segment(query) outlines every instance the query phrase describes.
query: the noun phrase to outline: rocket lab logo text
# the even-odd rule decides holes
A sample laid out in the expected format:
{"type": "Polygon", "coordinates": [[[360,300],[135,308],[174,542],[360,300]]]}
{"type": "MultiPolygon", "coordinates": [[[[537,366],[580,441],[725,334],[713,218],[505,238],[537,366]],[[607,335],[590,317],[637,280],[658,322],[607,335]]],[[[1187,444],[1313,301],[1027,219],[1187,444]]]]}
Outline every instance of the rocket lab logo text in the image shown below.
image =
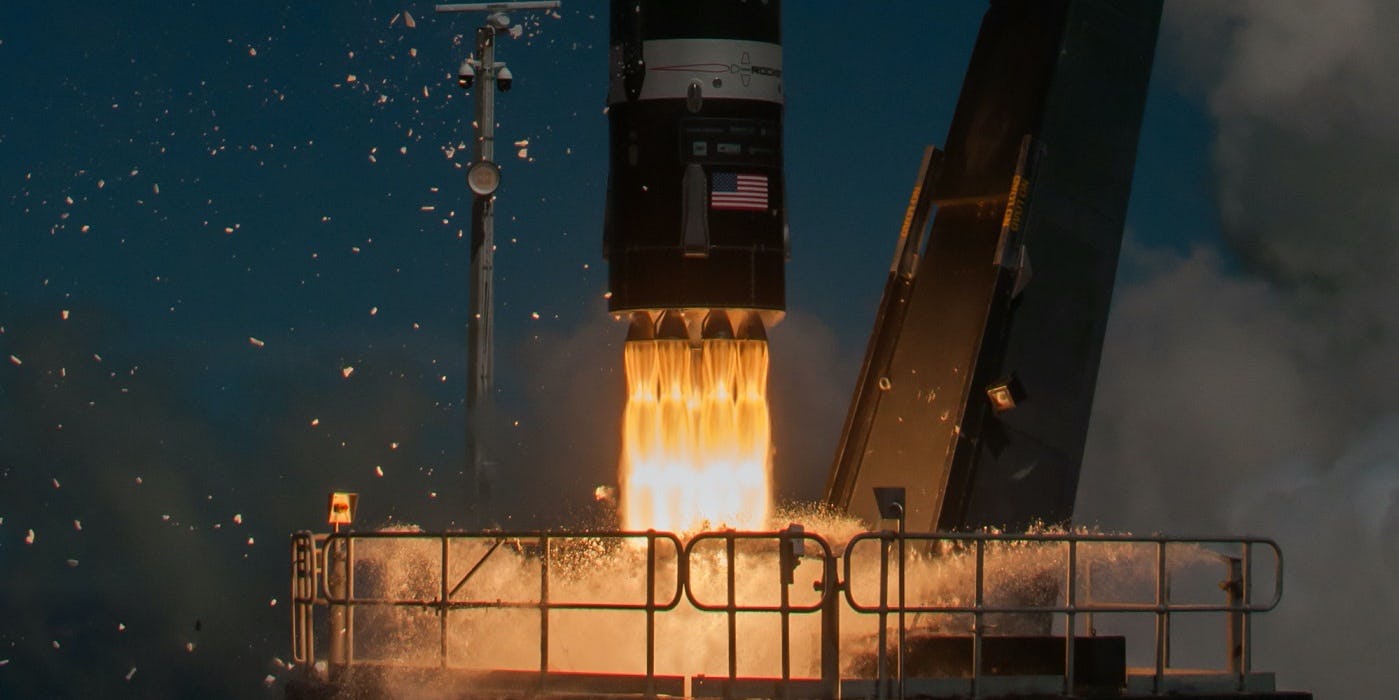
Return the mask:
{"type": "Polygon", "coordinates": [[[748,88],[753,75],[775,78],[780,78],[783,71],[779,68],[753,65],[749,53],[745,51],[742,55],[739,63],[729,64],[716,63],[686,64],[650,68],[654,71],[667,71],[701,73],[713,73],[717,74],[726,73],[738,75],[742,85],[748,88]]]}

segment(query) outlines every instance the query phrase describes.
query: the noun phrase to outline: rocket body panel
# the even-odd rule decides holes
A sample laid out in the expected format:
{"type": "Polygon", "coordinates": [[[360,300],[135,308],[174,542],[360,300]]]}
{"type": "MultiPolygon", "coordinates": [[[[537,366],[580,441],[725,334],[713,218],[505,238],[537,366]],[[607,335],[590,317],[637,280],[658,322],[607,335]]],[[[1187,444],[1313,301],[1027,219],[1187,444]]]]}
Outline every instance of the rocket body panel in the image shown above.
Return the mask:
{"type": "Polygon", "coordinates": [[[782,147],[782,102],[779,3],[644,1],[613,2],[612,77],[609,93],[610,163],[605,248],[609,262],[610,308],[614,312],[676,308],[736,308],[780,311],[785,307],[784,270],[787,249],[782,147]]]}

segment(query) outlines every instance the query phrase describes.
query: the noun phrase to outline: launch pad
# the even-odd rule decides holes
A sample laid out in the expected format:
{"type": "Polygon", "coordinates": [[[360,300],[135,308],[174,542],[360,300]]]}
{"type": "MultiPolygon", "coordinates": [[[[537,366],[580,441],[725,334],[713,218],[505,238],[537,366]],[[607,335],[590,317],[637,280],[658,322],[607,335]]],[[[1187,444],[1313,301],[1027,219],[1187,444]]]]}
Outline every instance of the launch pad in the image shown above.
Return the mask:
{"type": "Polygon", "coordinates": [[[801,698],[930,697],[1190,697],[1309,698],[1276,690],[1273,675],[1251,668],[1252,617],[1275,608],[1282,593],[1282,555],[1274,541],[1260,538],[1187,538],[1084,534],[970,534],[869,531],[832,539],[794,526],[769,532],[715,531],[684,537],[662,532],[299,533],[293,537],[293,647],[299,675],[288,687],[288,697],[744,697],[801,698]],[[1201,664],[1205,652],[1215,653],[1213,665],[1201,664]]]}
{"type": "MultiPolygon", "coordinates": [[[[1283,556],[1274,541],[1251,537],[1195,538],[1038,532],[1036,523],[1069,523],[1072,517],[1161,11],[1161,1],[992,0],[983,20],[943,149],[925,149],[822,501],[831,510],[776,531],[713,530],[713,526],[772,528],[771,427],[767,397],[767,330],[786,310],[784,267],[789,248],[782,134],[781,1],[611,0],[608,112],[610,150],[603,246],[609,263],[608,312],[628,322],[618,508],[622,531],[298,533],[292,551],[293,697],[394,697],[1131,698],[1310,698],[1276,690],[1273,675],[1252,669],[1253,617],[1279,604],[1283,556]]],[[[490,342],[490,316],[470,320],[472,338],[490,342]]],[[[488,206],[493,188],[473,187],[478,208],[488,206]]],[[[468,57],[457,77],[468,88],[475,65],[468,57]]],[[[511,2],[467,7],[497,13],[511,2]]]]}

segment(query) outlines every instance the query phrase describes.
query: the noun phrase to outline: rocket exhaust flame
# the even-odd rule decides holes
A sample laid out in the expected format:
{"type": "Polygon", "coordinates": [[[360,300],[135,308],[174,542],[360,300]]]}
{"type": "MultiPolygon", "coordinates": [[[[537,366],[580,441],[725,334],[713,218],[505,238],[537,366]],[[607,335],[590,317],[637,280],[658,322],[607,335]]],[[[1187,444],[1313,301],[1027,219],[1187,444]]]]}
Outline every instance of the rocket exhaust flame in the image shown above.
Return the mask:
{"type": "Polygon", "coordinates": [[[623,421],[623,453],[621,457],[621,515],[624,529],[687,532],[723,526],[745,529],[766,528],[771,508],[771,436],[767,398],[768,350],[765,340],[718,338],[691,343],[688,339],[629,340],[625,345],[624,358],[628,396],[623,421]]]}

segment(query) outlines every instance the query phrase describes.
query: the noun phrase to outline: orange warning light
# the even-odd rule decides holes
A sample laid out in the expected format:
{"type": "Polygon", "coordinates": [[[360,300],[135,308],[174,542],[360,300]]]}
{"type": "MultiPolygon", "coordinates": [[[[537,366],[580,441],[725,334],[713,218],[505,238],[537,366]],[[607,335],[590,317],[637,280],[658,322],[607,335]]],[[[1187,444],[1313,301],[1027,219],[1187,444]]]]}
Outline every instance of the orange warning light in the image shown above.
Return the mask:
{"type": "Polygon", "coordinates": [[[334,525],[349,525],[353,520],[357,504],[358,494],[346,492],[332,492],[329,497],[328,523],[334,525]]]}

